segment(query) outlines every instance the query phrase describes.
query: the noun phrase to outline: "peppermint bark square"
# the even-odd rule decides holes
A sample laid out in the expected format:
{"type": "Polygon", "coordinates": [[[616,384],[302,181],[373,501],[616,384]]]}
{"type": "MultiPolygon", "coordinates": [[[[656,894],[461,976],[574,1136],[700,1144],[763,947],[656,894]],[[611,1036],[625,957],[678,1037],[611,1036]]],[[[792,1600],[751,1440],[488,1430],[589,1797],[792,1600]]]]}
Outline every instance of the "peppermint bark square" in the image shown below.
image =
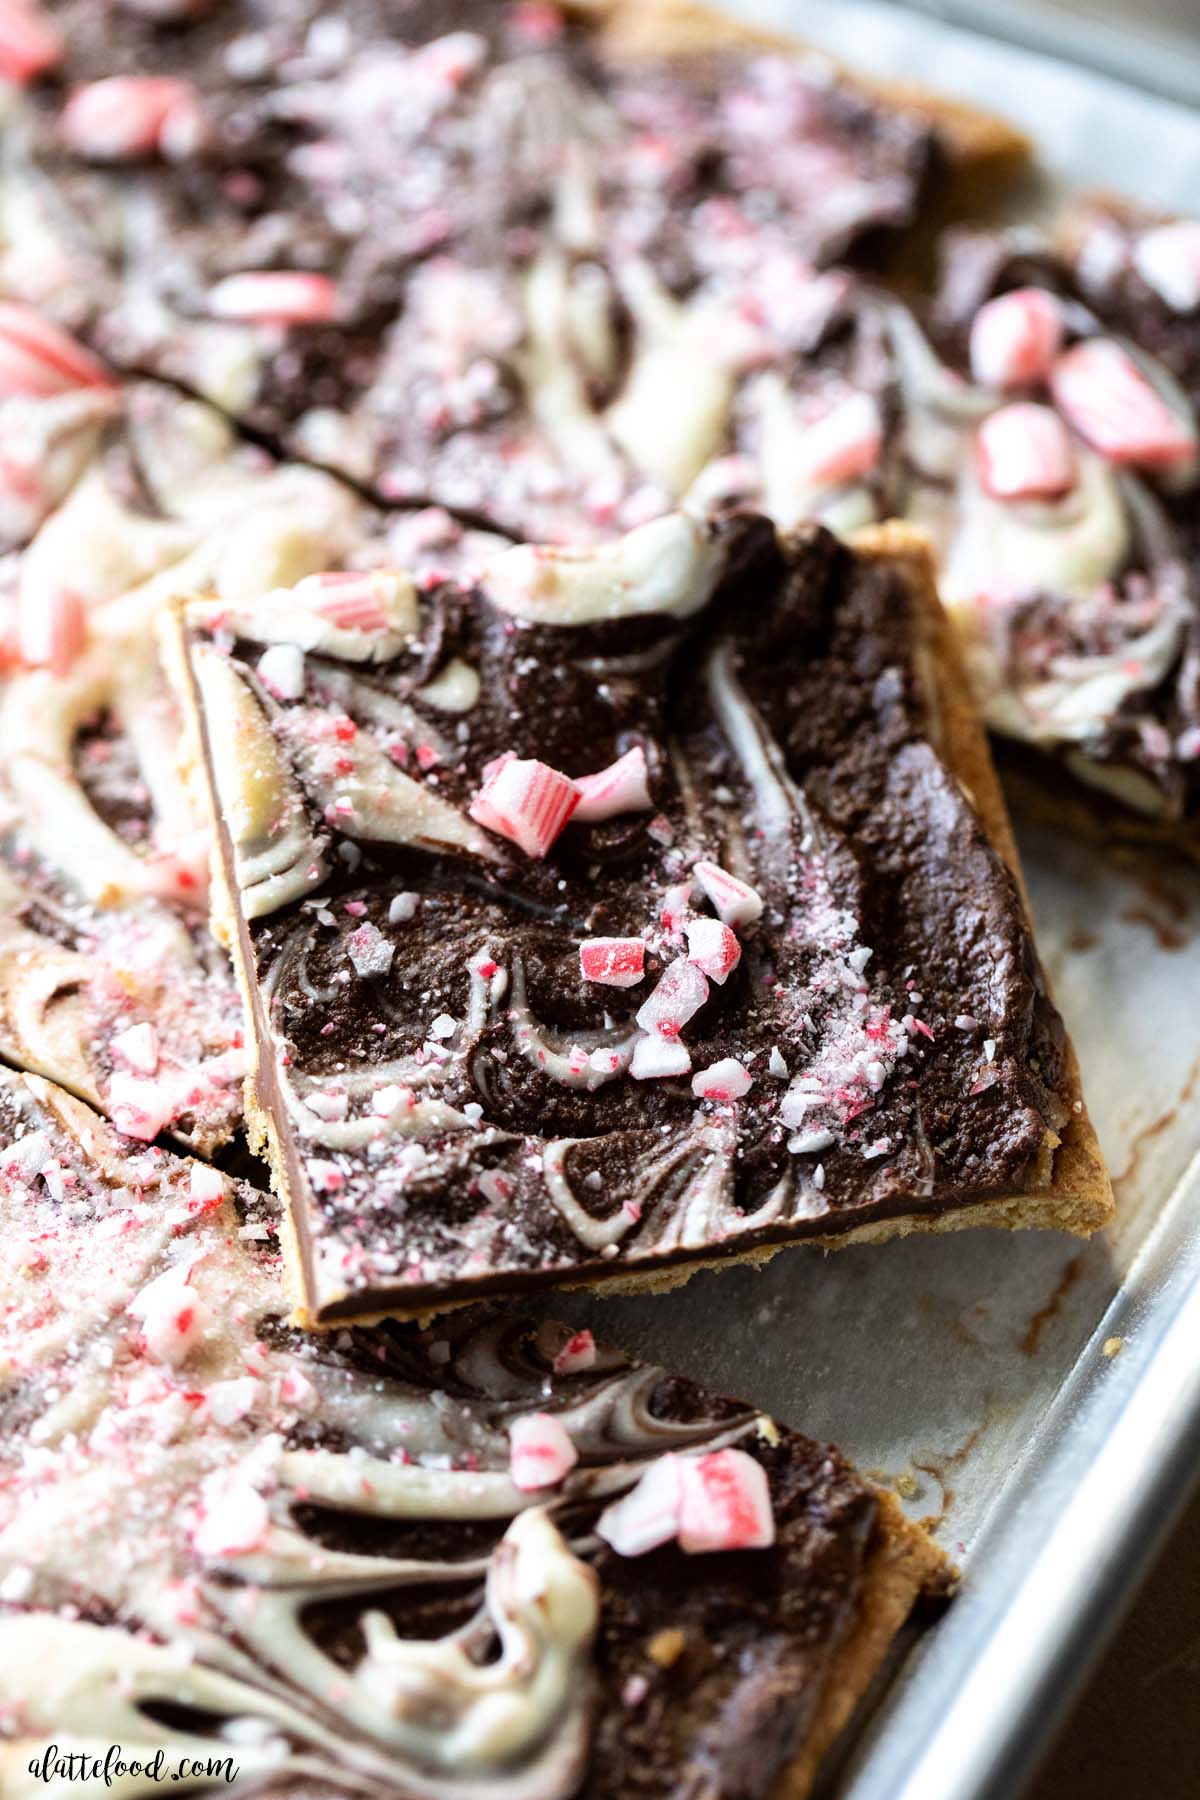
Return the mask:
{"type": "Polygon", "coordinates": [[[57,1744],[103,1760],[106,1749],[161,1770],[129,1790],[139,1796],[187,1763],[232,1764],[268,1800],[297,1792],[443,1795],[494,1786],[511,1795],[621,1800],[632,1791],[681,1800],[698,1786],[755,1800],[804,1793],[919,1595],[945,1596],[952,1582],[941,1551],[835,1449],[559,1324],[478,1308],[433,1331],[399,1326],[309,1337],[286,1328],[271,1208],[263,1196],[151,1146],[130,1151],[93,1112],[47,1082],[0,1073],[0,1349],[6,1373],[0,1496],[0,1778],[9,1783],[57,1744]]]}
{"type": "Polygon", "coordinates": [[[765,1257],[788,1241],[840,1242],[976,1223],[1043,1224],[1089,1233],[1112,1206],[1062,1024],[1044,989],[987,751],[965,698],[920,542],[891,527],[856,553],[819,530],[782,548],[768,522],[744,514],[713,526],[676,513],[591,553],[513,547],[475,587],[329,574],[242,606],[202,599],[189,607],[175,644],[178,684],[195,721],[195,761],[213,804],[219,925],[240,964],[252,1050],[247,1112],[268,1149],[291,1229],[293,1297],[304,1320],[430,1313],[479,1295],[569,1284],[672,1285],[706,1262],[765,1257]]]}
{"type": "Polygon", "coordinates": [[[1023,233],[959,231],[944,242],[940,290],[932,316],[934,340],[949,372],[961,379],[941,423],[953,462],[915,483],[907,511],[932,530],[942,551],[941,593],[961,634],[971,678],[988,723],[1003,736],[1022,808],[1104,835],[1172,843],[1194,854],[1200,846],[1200,703],[1195,672],[1200,616],[1200,289],[1200,228],[1193,221],[1148,219],[1121,208],[1081,207],[1054,242],[1023,233]]]}

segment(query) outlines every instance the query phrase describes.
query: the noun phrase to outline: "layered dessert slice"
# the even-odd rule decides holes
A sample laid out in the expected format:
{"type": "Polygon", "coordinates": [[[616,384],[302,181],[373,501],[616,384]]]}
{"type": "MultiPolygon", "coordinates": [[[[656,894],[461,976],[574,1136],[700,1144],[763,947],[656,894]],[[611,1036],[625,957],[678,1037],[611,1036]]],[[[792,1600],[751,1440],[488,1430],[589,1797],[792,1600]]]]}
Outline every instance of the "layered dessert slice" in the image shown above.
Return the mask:
{"type": "Polygon", "coordinates": [[[435,1330],[393,1327],[306,1338],[286,1328],[271,1218],[261,1196],[151,1147],[131,1152],[95,1114],[46,1082],[0,1073],[0,1403],[5,1421],[0,1506],[0,1774],[6,1794],[83,1793],[94,1758],[133,1800],[195,1773],[261,1797],[496,1794],[568,1797],[802,1796],[917,1597],[949,1588],[941,1552],[834,1449],[558,1324],[477,1310],[435,1330]]]}
{"type": "Polygon", "coordinates": [[[45,1074],[102,1107],[130,1134],[149,1139],[166,1128],[207,1154],[240,1124],[243,1057],[240,1008],[227,957],[207,930],[207,833],[178,776],[178,719],[157,658],[153,619],[179,585],[212,582],[220,592],[298,576],[364,540],[366,508],[331,479],[309,470],[277,467],[259,451],[239,448],[220,417],[165,390],[146,387],[114,394],[115,417],[71,490],[0,577],[6,667],[0,689],[0,1052],[18,1066],[45,1074]]]}
{"type": "Polygon", "coordinates": [[[527,540],[612,534],[668,507],[715,456],[735,446],[734,401],[748,372],[795,358],[826,298],[813,269],[914,231],[952,171],[998,174],[1024,153],[1013,133],[952,110],[867,92],[817,59],[731,32],[728,21],[666,4],[570,9],[477,4],[454,8],[349,6],[332,27],[313,6],[202,8],[155,23],[143,14],[103,22],[78,3],[59,9],[61,54],[15,109],[0,204],[9,224],[0,254],[0,289],[54,313],[117,364],[179,378],[290,450],[374,484],[389,497],[479,508],[527,540]]]}
{"type": "Polygon", "coordinates": [[[671,1285],[708,1261],[761,1257],[802,1238],[827,1244],[971,1224],[1050,1225],[1085,1233],[1106,1222],[1111,1202],[1062,1024],[1044,989],[998,790],[937,603],[922,542],[892,526],[851,551],[821,530],[781,546],[768,521],[745,514],[707,525],[678,512],[592,552],[514,546],[476,586],[332,572],[244,603],[201,598],[187,608],[173,651],[216,832],[217,927],[233,948],[247,999],[250,1128],[266,1141],[287,1217],[296,1309],[306,1321],[427,1313],[485,1294],[568,1284],[671,1285]]]}
{"type": "Polygon", "coordinates": [[[1194,292],[1185,285],[1200,228],[1179,221],[1155,224],[1094,207],[1074,218],[1058,247],[1026,234],[959,233],[947,242],[934,326],[942,356],[962,381],[945,396],[939,423],[947,454],[915,488],[911,510],[936,534],[943,554],[942,595],[961,630],[975,687],[992,726],[1022,747],[1014,763],[1042,808],[1115,834],[1169,841],[1195,852],[1200,839],[1200,701],[1196,677],[1200,600],[1200,536],[1197,531],[1199,357],[1194,292]]]}

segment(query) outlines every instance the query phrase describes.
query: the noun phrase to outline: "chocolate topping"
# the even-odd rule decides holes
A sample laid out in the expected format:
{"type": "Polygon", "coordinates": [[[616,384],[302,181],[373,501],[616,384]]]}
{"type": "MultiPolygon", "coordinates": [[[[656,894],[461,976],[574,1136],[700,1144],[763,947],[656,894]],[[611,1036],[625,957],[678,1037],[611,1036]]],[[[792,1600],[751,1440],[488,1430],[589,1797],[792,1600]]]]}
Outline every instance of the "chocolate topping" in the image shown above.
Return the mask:
{"type": "Polygon", "coordinates": [[[921,615],[899,570],[853,554],[819,531],[783,554],[765,522],[744,518],[715,529],[723,577],[699,611],[577,626],[535,624],[515,614],[503,566],[473,594],[438,585],[421,597],[415,637],[400,655],[352,666],[309,652],[299,700],[280,702],[253,673],[276,613],[201,608],[218,638],[192,630],[192,664],[204,696],[209,769],[224,816],[226,879],[245,896],[239,934],[254,993],[258,1092],[279,1148],[303,1253],[307,1306],[322,1317],[434,1305],[469,1294],[645,1269],[1022,1192],[1044,1181],[1044,1150],[1062,1121],[1062,1028],[1045,995],[1016,888],[935,747],[921,615]],[[473,829],[465,815],[487,766],[509,751],[580,778],[636,747],[645,751],[651,808],[564,830],[541,860],[473,829]],[[736,930],[742,955],[724,982],[705,982],[686,959],[685,922],[711,916],[701,877],[708,864],[748,882],[754,904],[736,930]],[[645,1010],[660,978],[683,971],[699,996],[670,1039],[686,1047],[683,1078],[638,1079],[639,1061],[661,1041],[645,1010]],[[283,890],[256,883],[261,858],[239,833],[244,776],[277,756],[267,839],[283,890]],[[645,946],[645,977],[627,989],[582,980],[578,946],[590,937],[638,938],[645,946]],[[477,671],[479,696],[450,732],[424,702],[433,645],[438,668],[456,660],[477,671]],[[722,1098],[720,1071],[730,1062],[750,1076],[747,1092],[722,1098]],[[713,1095],[692,1083],[713,1068],[713,1095]]]}

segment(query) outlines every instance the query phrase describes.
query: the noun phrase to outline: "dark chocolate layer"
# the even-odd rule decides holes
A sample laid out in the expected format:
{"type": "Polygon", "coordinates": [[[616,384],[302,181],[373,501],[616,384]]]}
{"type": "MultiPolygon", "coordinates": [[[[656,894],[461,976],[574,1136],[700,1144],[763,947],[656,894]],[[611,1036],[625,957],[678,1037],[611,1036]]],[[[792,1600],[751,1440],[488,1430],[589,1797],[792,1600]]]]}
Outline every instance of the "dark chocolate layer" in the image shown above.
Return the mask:
{"type": "MultiPolygon", "coordinates": [[[[253,644],[234,642],[232,669],[258,698],[303,801],[316,892],[239,925],[256,1008],[258,1091],[281,1149],[304,1258],[307,1304],[329,1318],[388,1305],[419,1308],[469,1294],[636,1271],[1019,1193],[1044,1180],[1045,1146],[1063,1122],[1063,1029],[1045,991],[1016,887],[933,742],[921,615],[898,569],[854,555],[821,532],[782,555],[765,523],[741,519],[723,528],[725,576],[697,615],[568,627],[524,623],[487,599],[443,584],[422,597],[419,641],[407,655],[355,671],[310,653],[301,703],[278,703],[255,681],[253,644]],[[508,750],[580,777],[640,746],[650,773],[650,809],[567,829],[541,861],[495,839],[464,858],[410,845],[390,849],[338,812],[337,780],[357,780],[381,742],[421,781],[421,689],[454,659],[478,671],[480,694],[449,741],[438,720],[431,792],[462,816],[489,761],[508,750]],[[691,1068],[682,1078],[636,1079],[628,1073],[638,1011],[664,971],[686,958],[682,929],[662,912],[711,917],[694,868],[706,859],[742,874],[764,904],[760,920],[738,927],[741,960],[682,1028],[691,1068]],[[579,946],[590,936],[640,939],[646,974],[628,989],[582,979],[579,946]],[[739,1098],[697,1097],[691,1077],[732,1058],[752,1079],[739,1098]],[[425,1101],[453,1107],[441,1130],[425,1101]]],[[[232,726],[209,706],[208,743],[232,726]]],[[[224,836],[227,879],[237,887],[232,842],[224,836]]],[[[194,638],[198,666],[215,652],[194,638]]]]}

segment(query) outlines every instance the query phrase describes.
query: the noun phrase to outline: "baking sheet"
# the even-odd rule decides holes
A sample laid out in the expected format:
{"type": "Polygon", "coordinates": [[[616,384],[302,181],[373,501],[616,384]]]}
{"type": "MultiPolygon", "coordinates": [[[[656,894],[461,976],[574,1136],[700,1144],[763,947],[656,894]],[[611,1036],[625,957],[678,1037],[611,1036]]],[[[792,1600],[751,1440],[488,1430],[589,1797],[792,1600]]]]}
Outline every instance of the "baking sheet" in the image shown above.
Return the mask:
{"type": "MultiPolygon", "coordinates": [[[[965,1572],[963,1591],[944,1619],[918,1642],[894,1673],[833,1787],[847,1800],[981,1800],[1016,1793],[1045,1732],[1084,1674],[1147,1555],[1184,1500],[1200,1459],[1200,869],[1115,864],[1102,850],[1029,829],[1020,833],[1043,958],[1080,1053],[1088,1102],[1115,1180],[1119,1221],[1105,1239],[1086,1245],[1054,1234],[973,1232],[832,1254],[786,1251],[765,1269],[702,1275],[677,1294],[570,1306],[619,1341],[750,1398],[813,1434],[831,1437],[900,1493],[913,1516],[930,1518],[965,1572]]],[[[882,6],[850,0],[823,6],[781,2],[737,9],[818,42],[875,73],[898,73],[1007,111],[1040,140],[1057,180],[1124,188],[1163,206],[1189,207],[1200,188],[1200,118],[1107,79],[882,6]]]]}

